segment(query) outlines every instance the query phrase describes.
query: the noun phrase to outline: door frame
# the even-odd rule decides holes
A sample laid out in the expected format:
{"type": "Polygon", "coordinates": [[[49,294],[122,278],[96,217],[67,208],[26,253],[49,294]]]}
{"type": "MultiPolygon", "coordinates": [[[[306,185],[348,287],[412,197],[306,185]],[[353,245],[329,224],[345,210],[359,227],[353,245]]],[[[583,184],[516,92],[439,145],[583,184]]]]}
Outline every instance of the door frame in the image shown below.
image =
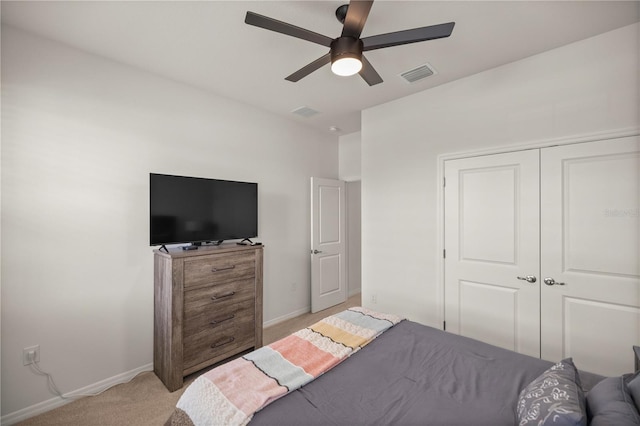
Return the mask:
{"type": "Polygon", "coordinates": [[[543,148],[560,145],[566,145],[636,136],[640,136],[640,127],[628,128],[559,138],[554,138],[506,145],[437,155],[437,184],[436,217],[437,247],[436,254],[437,258],[436,265],[436,292],[438,315],[441,330],[444,328],[445,314],[445,272],[444,251],[445,247],[444,208],[444,169],[445,161],[480,156],[543,148]]]}

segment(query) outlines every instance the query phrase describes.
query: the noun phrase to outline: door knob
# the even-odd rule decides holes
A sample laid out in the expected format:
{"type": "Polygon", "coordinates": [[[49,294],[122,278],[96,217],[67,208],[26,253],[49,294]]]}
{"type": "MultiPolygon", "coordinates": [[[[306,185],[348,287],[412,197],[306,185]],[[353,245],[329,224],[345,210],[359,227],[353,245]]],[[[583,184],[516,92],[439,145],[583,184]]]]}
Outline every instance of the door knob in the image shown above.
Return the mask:
{"type": "Polygon", "coordinates": [[[312,254],[317,254],[322,253],[322,251],[315,249],[313,249],[312,252],[312,254]]]}
{"type": "Polygon", "coordinates": [[[565,283],[561,282],[557,282],[553,279],[555,278],[548,277],[544,279],[544,283],[549,286],[556,285],[565,285],[565,283]]]}
{"type": "Polygon", "coordinates": [[[531,275],[527,275],[526,277],[522,277],[518,276],[517,279],[522,280],[524,280],[530,283],[534,283],[538,280],[537,279],[535,276],[531,275]]]}

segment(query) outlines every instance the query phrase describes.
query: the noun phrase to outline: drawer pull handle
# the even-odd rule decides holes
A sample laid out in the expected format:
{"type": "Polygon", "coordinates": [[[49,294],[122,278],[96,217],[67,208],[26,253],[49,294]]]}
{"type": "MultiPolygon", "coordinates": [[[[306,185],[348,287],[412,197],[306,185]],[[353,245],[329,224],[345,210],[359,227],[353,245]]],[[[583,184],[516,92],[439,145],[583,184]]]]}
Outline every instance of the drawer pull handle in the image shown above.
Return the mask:
{"type": "Polygon", "coordinates": [[[215,296],[212,296],[211,299],[215,301],[220,299],[230,297],[234,295],[235,295],[235,291],[231,291],[231,292],[215,296]]]}
{"type": "Polygon", "coordinates": [[[230,338],[222,339],[212,344],[211,347],[212,349],[226,345],[233,342],[236,339],[233,337],[228,337],[230,338]]]}
{"type": "Polygon", "coordinates": [[[220,272],[222,271],[235,269],[235,265],[231,265],[231,266],[220,268],[212,268],[212,271],[213,273],[220,272]]]}
{"type": "Polygon", "coordinates": [[[224,319],[214,320],[209,323],[214,326],[226,321],[233,319],[235,316],[233,313],[231,316],[223,318],[224,319]]]}

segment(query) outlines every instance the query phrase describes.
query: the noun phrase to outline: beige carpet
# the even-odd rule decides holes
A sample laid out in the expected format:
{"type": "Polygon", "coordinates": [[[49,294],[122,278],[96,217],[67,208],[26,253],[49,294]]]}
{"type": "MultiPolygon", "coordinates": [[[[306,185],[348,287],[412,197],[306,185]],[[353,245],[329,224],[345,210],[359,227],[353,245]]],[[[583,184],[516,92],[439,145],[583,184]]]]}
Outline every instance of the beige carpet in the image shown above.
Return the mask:
{"type": "MultiPolygon", "coordinates": [[[[170,416],[179,398],[187,385],[194,380],[197,374],[188,378],[181,390],[170,393],[152,371],[141,374],[128,383],[116,386],[95,397],[88,397],[80,399],[48,412],[18,423],[22,426],[58,425],[63,426],[120,426],[125,425],[130,426],[163,425],[170,416]]],[[[345,303],[314,314],[306,314],[283,322],[264,329],[263,338],[265,345],[312,324],[327,316],[353,306],[359,306],[361,302],[360,293],[348,299],[345,303]]]]}

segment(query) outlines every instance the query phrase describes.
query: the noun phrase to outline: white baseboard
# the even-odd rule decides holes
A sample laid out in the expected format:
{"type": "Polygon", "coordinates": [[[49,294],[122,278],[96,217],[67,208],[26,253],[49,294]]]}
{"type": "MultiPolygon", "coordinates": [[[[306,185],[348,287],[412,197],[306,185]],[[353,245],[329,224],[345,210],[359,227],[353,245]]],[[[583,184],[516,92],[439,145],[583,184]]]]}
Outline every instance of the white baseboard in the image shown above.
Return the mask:
{"type": "MultiPolygon", "coordinates": [[[[303,308],[273,319],[262,323],[264,328],[278,324],[287,320],[301,315],[306,314],[311,312],[311,306],[307,306],[303,308]]],[[[361,293],[361,288],[357,288],[352,290],[348,294],[348,298],[353,296],[361,293]]]]}
{"type": "MultiPolygon", "coordinates": [[[[71,397],[83,395],[97,394],[104,391],[113,386],[127,382],[131,380],[140,373],[148,371],[153,371],[153,364],[151,363],[117,375],[65,394],[65,396],[71,397]]],[[[0,422],[2,426],[8,426],[62,406],[73,401],[72,399],[68,400],[59,397],[55,397],[50,399],[11,413],[1,417],[0,422]]]]}
{"type": "Polygon", "coordinates": [[[311,312],[311,306],[306,306],[306,307],[287,314],[273,319],[265,322],[263,322],[263,327],[268,327],[285,321],[292,318],[311,312]]]}

